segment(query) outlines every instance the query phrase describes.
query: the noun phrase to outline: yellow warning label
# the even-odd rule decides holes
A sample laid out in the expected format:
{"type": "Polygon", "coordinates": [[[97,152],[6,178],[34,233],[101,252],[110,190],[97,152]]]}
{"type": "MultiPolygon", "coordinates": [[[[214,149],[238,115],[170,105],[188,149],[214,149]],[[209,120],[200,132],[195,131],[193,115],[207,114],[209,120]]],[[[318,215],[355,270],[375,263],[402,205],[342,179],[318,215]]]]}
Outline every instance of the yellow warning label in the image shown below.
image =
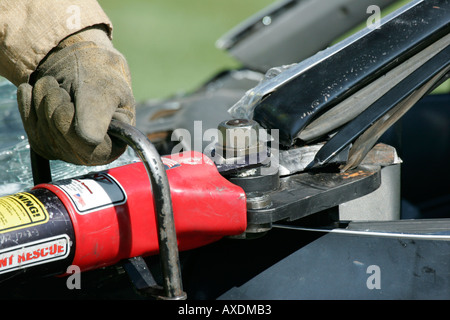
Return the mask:
{"type": "Polygon", "coordinates": [[[0,233],[3,233],[44,223],[49,220],[48,212],[40,201],[30,193],[23,192],[8,196],[2,197],[0,199],[0,233]]]}

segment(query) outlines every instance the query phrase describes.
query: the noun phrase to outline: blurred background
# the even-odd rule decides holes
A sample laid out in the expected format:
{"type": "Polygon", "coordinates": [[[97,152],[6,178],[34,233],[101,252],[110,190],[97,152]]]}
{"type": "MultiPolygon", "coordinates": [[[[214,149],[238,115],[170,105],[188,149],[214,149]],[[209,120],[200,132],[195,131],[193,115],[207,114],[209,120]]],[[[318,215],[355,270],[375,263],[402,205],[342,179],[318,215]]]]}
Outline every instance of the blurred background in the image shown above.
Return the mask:
{"type": "MultiPolygon", "coordinates": [[[[225,1],[213,0],[178,0],[174,1],[154,0],[131,0],[127,1],[115,0],[97,0],[110,18],[114,26],[113,39],[114,44],[127,58],[132,75],[134,93],[138,102],[149,99],[163,99],[178,93],[187,93],[196,88],[221,70],[238,67],[239,63],[225,52],[216,48],[215,43],[219,38],[234,27],[276,0],[229,0],[225,1]]],[[[383,15],[405,4],[411,0],[401,0],[383,15]]]]}
{"type": "Polygon", "coordinates": [[[152,0],[132,0],[128,1],[114,0],[98,0],[100,4],[111,20],[114,26],[113,37],[114,46],[125,55],[128,61],[132,75],[134,93],[137,101],[152,99],[164,98],[177,93],[184,93],[194,89],[221,70],[238,66],[237,62],[225,52],[216,48],[215,43],[222,35],[244,20],[268,5],[275,0],[229,0],[225,1],[197,0],[182,1],[152,0]]]}

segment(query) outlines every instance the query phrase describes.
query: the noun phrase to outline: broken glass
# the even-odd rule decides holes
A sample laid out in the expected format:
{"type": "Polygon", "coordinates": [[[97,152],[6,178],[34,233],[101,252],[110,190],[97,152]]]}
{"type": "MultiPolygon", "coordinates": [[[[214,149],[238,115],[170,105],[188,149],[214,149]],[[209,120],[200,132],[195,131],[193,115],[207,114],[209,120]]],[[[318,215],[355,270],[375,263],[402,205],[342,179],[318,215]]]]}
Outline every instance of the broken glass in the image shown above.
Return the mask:
{"type": "MultiPolygon", "coordinates": [[[[5,79],[0,78],[0,197],[29,189],[34,186],[31,168],[30,153],[30,148],[17,105],[17,101],[16,97],[17,89],[14,85],[5,79]]],[[[53,182],[54,181],[79,176],[95,171],[100,171],[134,162],[140,160],[131,148],[127,148],[126,152],[120,158],[108,165],[100,166],[82,166],[70,164],[62,161],[50,161],[53,182]]]]}

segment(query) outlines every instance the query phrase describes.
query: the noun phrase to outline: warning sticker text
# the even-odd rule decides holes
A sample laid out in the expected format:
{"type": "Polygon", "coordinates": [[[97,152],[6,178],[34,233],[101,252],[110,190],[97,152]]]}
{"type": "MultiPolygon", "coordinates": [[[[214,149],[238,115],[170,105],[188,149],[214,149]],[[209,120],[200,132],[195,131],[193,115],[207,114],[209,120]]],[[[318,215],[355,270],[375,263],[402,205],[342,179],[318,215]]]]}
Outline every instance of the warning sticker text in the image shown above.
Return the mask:
{"type": "Polygon", "coordinates": [[[40,201],[36,197],[29,193],[24,192],[0,198],[0,233],[3,233],[39,224],[47,222],[49,218],[48,212],[40,201]]]}

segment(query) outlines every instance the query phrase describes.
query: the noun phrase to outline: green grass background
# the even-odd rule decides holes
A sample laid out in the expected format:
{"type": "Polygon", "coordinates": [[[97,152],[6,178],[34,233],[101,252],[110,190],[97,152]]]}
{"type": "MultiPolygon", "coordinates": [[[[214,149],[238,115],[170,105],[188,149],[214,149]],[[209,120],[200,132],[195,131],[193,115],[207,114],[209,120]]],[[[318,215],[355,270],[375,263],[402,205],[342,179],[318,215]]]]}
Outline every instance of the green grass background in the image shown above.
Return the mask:
{"type": "MultiPolygon", "coordinates": [[[[275,0],[131,0],[127,1],[119,0],[97,0],[111,20],[114,26],[113,39],[114,46],[123,53],[127,59],[131,70],[134,93],[137,101],[149,99],[162,99],[177,93],[185,93],[194,89],[221,70],[239,66],[238,62],[225,52],[216,48],[215,43],[219,38],[232,28],[271,3],[275,0]]],[[[403,0],[383,13],[391,11],[411,0],[403,0]]],[[[450,87],[450,81],[447,81],[446,90],[450,87]]]]}
{"type": "Polygon", "coordinates": [[[194,89],[209,78],[221,70],[238,66],[237,62],[225,52],[216,48],[215,43],[220,37],[236,25],[261,9],[274,2],[273,0],[134,0],[127,1],[118,0],[98,0],[100,4],[111,20],[114,26],[113,41],[115,47],[123,53],[127,59],[131,70],[134,93],[138,102],[147,99],[164,98],[176,93],[187,92],[194,89]]]}

